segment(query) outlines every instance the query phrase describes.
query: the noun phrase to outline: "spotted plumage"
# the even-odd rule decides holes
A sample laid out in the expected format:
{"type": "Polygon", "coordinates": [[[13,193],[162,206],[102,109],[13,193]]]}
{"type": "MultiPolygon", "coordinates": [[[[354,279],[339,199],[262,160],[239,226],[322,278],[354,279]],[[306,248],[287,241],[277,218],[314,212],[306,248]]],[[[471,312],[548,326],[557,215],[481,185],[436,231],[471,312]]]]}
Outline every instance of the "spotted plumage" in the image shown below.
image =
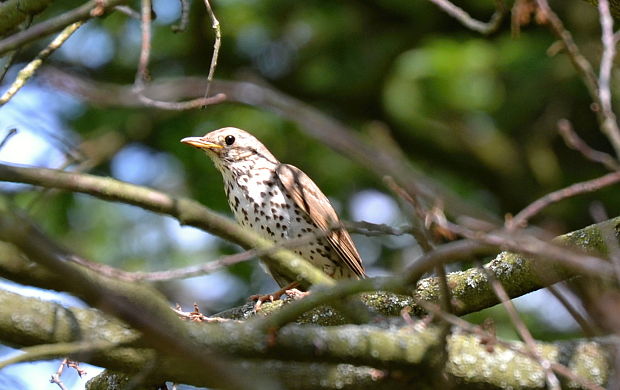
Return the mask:
{"type": "MultiPolygon", "coordinates": [[[[238,222],[266,238],[275,242],[313,235],[307,242],[293,250],[335,279],[356,278],[366,277],[361,259],[348,233],[344,228],[333,230],[340,222],[333,208],[326,197],[307,175],[294,166],[280,163],[263,144],[250,134],[237,128],[227,127],[209,133],[202,137],[188,137],[181,141],[204,150],[223,176],[228,203],[238,222]]],[[[293,282],[274,272],[269,270],[281,287],[293,282]]]]}

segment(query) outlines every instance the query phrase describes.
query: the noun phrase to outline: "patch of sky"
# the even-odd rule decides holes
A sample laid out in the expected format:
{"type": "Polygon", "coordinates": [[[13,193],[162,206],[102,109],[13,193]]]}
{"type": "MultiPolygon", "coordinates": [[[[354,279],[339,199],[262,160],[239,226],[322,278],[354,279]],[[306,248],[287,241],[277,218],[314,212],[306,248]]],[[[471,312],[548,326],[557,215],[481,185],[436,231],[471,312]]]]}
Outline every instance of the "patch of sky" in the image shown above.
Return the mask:
{"type": "MultiPolygon", "coordinates": [[[[513,300],[516,306],[520,310],[534,313],[547,325],[557,330],[565,332],[575,331],[579,329],[579,326],[573,318],[564,307],[549,291],[543,289],[528,294],[513,300]]],[[[569,299],[577,309],[580,309],[579,303],[574,299],[569,299]]],[[[582,314],[585,313],[581,309],[582,314]]]]}
{"type": "Polygon", "coordinates": [[[115,155],[111,162],[112,173],[114,177],[127,182],[140,185],[146,185],[157,188],[169,190],[173,190],[182,186],[184,179],[183,171],[179,162],[168,154],[160,152],[142,145],[136,143],[128,145],[115,155]]]}
{"type": "Polygon", "coordinates": [[[166,25],[176,23],[178,22],[181,15],[181,6],[179,1],[154,1],[153,6],[154,10],[157,16],[155,20],[154,19],[154,24],[159,25],[166,25]]]}
{"type": "MultiPolygon", "coordinates": [[[[17,133],[10,139],[0,151],[0,161],[16,164],[33,165],[54,168],[59,166],[65,162],[65,153],[72,150],[78,142],[75,136],[66,127],[65,119],[82,113],[83,107],[78,100],[68,95],[50,90],[39,85],[34,81],[27,84],[13,98],[10,102],[0,108],[0,140],[12,129],[16,129],[17,133]]],[[[24,186],[11,183],[1,183],[0,189],[6,191],[16,190],[24,186]]],[[[8,76],[9,80],[23,64],[19,64],[8,76]]]]}
{"type": "MultiPolygon", "coordinates": [[[[24,363],[11,365],[0,370],[0,389],[14,389],[33,390],[58,388],[57,385],[48,383],[51,374],[56,372],[62,359],[24,363]]],[[[26,286],[0,279],[0,289],[29,297],[33,297],[43,300],[55,302],[66,307],[87,307],[82,301],[69,294],[26,286]]],[[[83,390],[87,381],[100,373],[104,369],[81,362],[80,367],[86,370],[86,375],[81,378],[72,370],[65,370],[62,379],[67,389],[74,390],[83,390]]],[[[13,357],[21,353],[19,350],[0,345],[0,361],[13,357]]]]}
{"type": "Polygon", "coordinates": [[[376,224],[386,224],[390,225],[396,222],[400,216],[400,210],[396,201],[388,195],[373,189],[367,189],[357,193],[352,197],[350,205],[350,210],[353,220],[358,221],[364,221],[376,224]]]}
{"type": "Polygon", "coordinates": [[[98,68],[103,66],[110,62],[114,57],[116,53],[114,42],[112,38],[108,32],[95,23],[87,23],[78,29],[60,48],[58,52],[63,58],[73,63],[82,65],[91,68],[98,68]]]}

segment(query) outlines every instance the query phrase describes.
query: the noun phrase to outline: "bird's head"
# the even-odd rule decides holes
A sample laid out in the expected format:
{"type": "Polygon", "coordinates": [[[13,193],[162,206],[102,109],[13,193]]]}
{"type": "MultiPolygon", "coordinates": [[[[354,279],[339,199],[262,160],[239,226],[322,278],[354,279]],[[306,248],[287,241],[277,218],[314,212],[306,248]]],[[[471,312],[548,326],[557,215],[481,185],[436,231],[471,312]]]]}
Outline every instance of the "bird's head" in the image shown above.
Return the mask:
{"type": "Polygon", "coordinates": [[[272,163],[277,164],[277,160],[260,141],[246,131],[232,127],[226,127],[208,133],[201,137],[187,137],[182,139],[181,142],[195,147],[205,151],[214,162],[218,168],[229,168],[237,163],[243,163],[254,160],[264,159],[272,163]]]}

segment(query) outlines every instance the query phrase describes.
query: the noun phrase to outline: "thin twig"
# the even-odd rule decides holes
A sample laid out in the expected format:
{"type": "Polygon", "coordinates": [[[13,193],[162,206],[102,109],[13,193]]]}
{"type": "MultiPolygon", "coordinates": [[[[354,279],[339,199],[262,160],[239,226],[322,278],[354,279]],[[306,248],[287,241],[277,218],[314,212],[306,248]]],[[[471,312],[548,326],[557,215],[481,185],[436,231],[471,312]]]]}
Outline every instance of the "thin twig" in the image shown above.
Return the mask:
{"type": "Polygon", "coordinates": [[[589,275],[600,277],[608,280],[615,272],[614,267],[605,259],[589,254],[580,253],[574,249],[564,247],[543,241],[533,236],[516,232],[493,231],[489,232],[474,231],[466,227],[449,222],[444,216],[438,215],[434,215],[434,221],[444,228],[460,236],[515,252],[539,256],[540,261],[550,261],[571,268],[576,272],[589,275]]]}
{"type": "Polygon", "coordinates": [[[128,1],[129,0],[91,0],[85,4],[72,10],[53,18],[40,23],[19,33],[9,36],[0,42],[0,56],[10,51],[18,48],[29,42],[36,40],[63,29],[69,25],[79,21],[83,21],[93,17],[101,16],[105,10],[128,1]]]}
{"type": "Polygon", "coordinates": [[[252,249],[232,255],[224,256],[216,260],[210,261],[201,265],[185,267],[166,271],[144,272],[128,272],[101,263],[93,262],[82,257],[74,255],[67,259],[102,274],[111,277],[129,281],[139,281],[143,280],[156,281],[162,281],[178,279],[199,276],[214,272],[226,267],[253,259],[258,257],[270,255],[282,249],[292,249],[306,244],[314,240],[319,236],[329,234],[325,233],[323,234],[307,234],[301,237],[281,242],[264,249],[252,249]]]}
{"type": "Polygon", "coordinates": [[[584,333],[588,337],[592,337],[596,335],[595,331],[586,318],[585,319],[574,306],[561,292],[555,285],[551,285],[547,287],[547,288],[550,293],[560,302],[573,318],[579,325],[584,333]]]}
{"type": "Polygon", "coordinates": [[[220,103],[227,99],[226,95],[222,93],[219,93],[211,97],[205,98],[199,98],[187,101],[179,102],[169,102],[152,99],[139,92],[138,95],[139,100],[147,106],[166,110],[181,111],[198,108],[220,103]]]}
{"type": "Polygon", "coordinates": [[[125,5],[119,5],[114,7],[114,10],[124,14],[128,16],[133,19],[140,20],[141,18],[141,14],[130,7],[125,5]]]}
{"type": "Polygon", "coordinates": [[[610,170],[615,171],[620,170],[620,164],[614,157],[609,154],[593,149],[584,141],[579,136],[574,130],[570,122],[566,119],[562,119],[558,121],[558,129],[567,146],[579,152],[586,158],[594,162],[600,163],[610,170]]]}
{"type": "Polygon", "coordinates": [[[549,361],[541,356],[537,349],[535,341],[527,327],[520,317],[515,307],[508,294],[493,272],[491,272],[480,264],[477,266],[486,274],[488,281],[494,292],[508,313],[510,319],[530,353],[541,366],[545,372],[547,385],[552,389],[556,390],[560,390],[560,382],[553,372],[549,361]]]}
{"type": "Polygon", "coordinates": [[[503,1],[496,1],[496,10],[488,22],[482,22],[473,18],[465,11],[454,4],[447,0],[429,0],[460,22],[466,27],[470,29],[486,35],[493,33],[498,29],[506,13],[506,8],[503,1]]]}
{"type": "MultiPolygon", "coordinates": [[[[479,326],[473,324],[455,315],[443,312],[438,305],[428,302],[419,299],[416,303],[422,307],[428,312],[440,317],[446,321],[458,327],[468,333],[477,335],[484,339],[493,339],[498,345],[530,358],[535,359],[527,348],[518,348],[513,343],[504,341],[496,338],[495,335],[491,334],[486,330],[479,326]]],[[[585,388],[591,390],[604,390],[602,387],[587,381],[562,364],[553,362],[549,366],[557,373],[579,384],[585,388]]]]}
{"type": "Polygon", "coordinates": [[[207,11],[211,19],[213,29],[215,33],[215,39],[213,47],[213,52],[209,72],[207,79],[207,84],[204,97],[206,100],[209,96],[210,90],[214,75],[215,70],[217,66],[217,62],[221,43],[221,33],[220,24],[215,15],[210,4],[209,0],[204,0],[207,11]]]}
{"type": "Polygon", "coordinates": [[[364,221],[343,221],[344,225],[347,230],[351,233],[355,233],[367,236],[382,236],[386,235],[401,236],[407,234],[411,234],[412,227],[408,226],[397,228],[384,224],[377,224],[364,221]]]}
{"type": "Polygon", "coordinates": [[[590,63],[581,53],[578,47],[574,41],[571,34],[564,26],[561,20],[550,7],[547,0],[536,0],[538,6],[543,13],[545,17],[550,23],[551,28],[558,38],[562,41],[570,59],[581,76],[592,98],[598,103],[598,81],[590,63]]]}
{"type": "Polygon", "coordinates": [[[65,358],[61,363],[56,373],[51,376],[50,383],[54,383],[58,385],[58,387],[62,390],[67,390],[66,386],[64,384],[61,379],[65,364],[67,363],[68,359],[65,358]]]}
{"type": "Polygon", "coordinates": [[[412,206],[415,214],[412,219],[411,233],[424,253],[431,251],[434,247],[430,233],[424,223],[428,211],[422,205],[418,198],[413,194],[411,194],[406,191],[390,176],[384,177],[384,181],[390,189],[393,192],[406,202],[412,206]]]}
{"type": "Polygon", "coordinates": [[[11,128],[7,133],[0,143],[0,150],[4,147],[13,136],[17,134],[17,132],[18,132],[16,128],[11,128]]]}
{"type": "Polygon", "coordinates": [[[141,13],[141,32],[142,38],[140,56],[134,84],[134,91],[141,102],[148,106],[161,109],[178,111],[194,109],[199,107],[203,108],[209,105],[220,103],[226,99],[225,95],[221,93],[211,97],[208,96],[210,85],[212,81],[217,61],[221,39],[219,24],[212,10],[208,0],[205,0],[209,14],[211,17],[216,34],[216,40],[214,46],[214,51],[208,78],[206,92],[204,97],[183,102],[169,102],[152,99],[144,95],[144,90],[148,81],[150,81],[150,77],[148,68],[150,55],[152,34],[151,29],[151,17],[152,7],[151,0],[142,0],[141,13]]]}
{"type": "Polygon", "coordinates": [[[35,73],[45,60],[69,38],[83,23],[81,20],[68,26],[44,49],[27,65],[21,70],[19,72],[14,82],[4,94],[0,98],[0,107],[8,102],[25,84],[35,73]]]}
{"type": "MultiPolygon", "coordinates": [[[[215,272],[223,268],[260,257],[272,254],[282,249],[295,249],[317,239],[326,236],[331,230],[326,232],[307,234],[288,240],[276,243],[270,247],[262,249],[252,249],[231,255],[220,257],[220,258],[201,265],[185,267],[166,271],[144,272],[129,272],[100,263],[94,262],[79,256],[73,255],[67,259],[103,275],[129,281],[164,281],[199,276],[215,272]]],[[[364,225],[368,230],[375,226],[382,235],[391,234],[382,225],[374,225],[366,222],[364,225]]],[[[340,228],[340,226],[333,226],[332,230],[340,228]]]]}
{"type": "Polygon", "coordinates": [[[152,34],[151,33],[151,23],[152,9],[151,0],[141,0],[141,47],[138,65],[134,83],[135,90],[140,92],[144,89],[145,85],[150,78],[148,68],[150,55],[152,34]]]}
{"type": "MultiPolygon", "coordinates": [[[[594,72],[590,63],[581,53],[578,47],[574,41],[571,34],[564,26],[560,18],[551,9],[547,0],[535,0],[545,17],[550,23],[551,28],[556,35],[562,41],[570,59],[586,86],[596,108],[598,109],[594,109],[601,130],[607,137],[614,148],[618,156],[620,156],[620,132],[611,107],[611,99],[607,102],[602,101],[599,83],[599,80],[594,72]]],[[[602,70],[606,73],[610,67],[608,56],[613,63],[613,57],[615,54],[615,48],[606,50],[605,63],[601,63],[602,70]]],[[[613,46],[614,42],[613,34],[608,34],[604,33],[603,41],[605,46],[613,46]]],[[[602,73],[603,81],[609,83],[607,76],[602,73]]],[[[603,26],[603,29],[610,28],[608,21],[604,21],[607,27],[603,26]]],[[[599,2],[599,7],[604,7],[603,2],[599,2]]],[[[607,6],[608,12],[608,2],[604,1],[607,6]]],[[[603,93],[604,98],[607,93],[603,93]]]]}
{"type": "Polygon", "coordinates": [[[614,148],[618,157],[620,157],[620,131],[612,105],[612,97],[610,88],[611,72],[616,52],[613,28],[613,19],[610,13],[609,4],[609,0],[599,0],[598,5],[602,34],[601,38],[603,46],[603,51],[601,59],[599,75],[599,98],[603,117],[602,130],[607,136],[610,142],[614,148]]]}
{"type": "Polygon", "coordinates": [[[576,183],[562,189],[549,193],[538,199],[519,212],[515,217],[507,221],[507,228],[510,230],[527,226],[528,220],[538,213],[547,206],[565,199],[581,194],[596,191],[613,184],[620,182],[620,171],[616,171],[601,177],[587,181],[576,183]]]}
{"type": "Polygon", "coordinates": [[[7,56],[5,64],[3,66],[2,71],[0,71],[0,84],[1,84],[9,69],[13,63],[15,59],[18,52],[18,50],[14,50],[7,56]]]}
{"type": "Polygon", "coordinates": [[[181,12],[179,24],[175,25],[172,26],[172,31],[176,33],[183,32],[185,31],[189,22],[189,9],[190,7],[189,0],[179,0],[180,2],[181,8],[181,12]]]}

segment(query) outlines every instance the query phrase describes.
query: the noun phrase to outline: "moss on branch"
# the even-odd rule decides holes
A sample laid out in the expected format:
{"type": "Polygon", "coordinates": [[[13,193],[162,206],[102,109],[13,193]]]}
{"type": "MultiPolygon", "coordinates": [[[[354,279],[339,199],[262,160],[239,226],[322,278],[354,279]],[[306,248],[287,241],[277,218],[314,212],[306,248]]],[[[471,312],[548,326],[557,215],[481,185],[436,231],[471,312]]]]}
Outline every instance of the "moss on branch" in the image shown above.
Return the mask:
{"type": "MultiPolygon", "coordinates": [[[[346,388],[384,387],[405,388],[413,381],[423,388],[431,386],[434,379],[428,375],[429,370],[437,370],[429,357],[440,343],[438,339],[440,333],[435,327],[419,331],[407,326],[395,325],[351,325],[328,327],[292,324],[285,327],[273,338],[258,332],[248,323],[237,322],[211,323],[182,322],[194,340],[194,348],[209,351],[230,361],[234,372],[242,372],[246,375],[264,375],[266,369],[287,384],[297,383],[293,388],[305,389],[316,388],[321,381],[325,388],[338,388],[336,378],[346,382],[338,383],[346,388]],[[311,381],[310,374],[325,375],[330,371],[333,376],[322,381],[320,376],[311,381]],[[348,370],[350,375],[337,376],[338,370],[348,370]]],[[[109,347],[96,349],[83,353],[72,353],[71,357],[131,375],[149,369],[149,381],[173,380],[177,382],[204,385],[210,383],[204,373],[167,354],[159,354],[144,345],[138,332],[94,309],[65,308],[57,304],[0,291],[0,341],[15,346],[24,346],[81,341],[106,342],[109,347]]],[[[538,363],[512,350],[498,345],[491,350],[475,336],[457,333],[449,338],[447,373],[465,388],[490,387],[545,388],[544,375],[538,363]]],[[[590,340],[553,343],[540,343],[538,347],[543,357],[553,362],[565,361],[588,382],[605,385],[608,375],[608,357],[604,345],[590,340]]],[[[522,343],[514,342],[514,348],[523,348],[522,343]]]]}

